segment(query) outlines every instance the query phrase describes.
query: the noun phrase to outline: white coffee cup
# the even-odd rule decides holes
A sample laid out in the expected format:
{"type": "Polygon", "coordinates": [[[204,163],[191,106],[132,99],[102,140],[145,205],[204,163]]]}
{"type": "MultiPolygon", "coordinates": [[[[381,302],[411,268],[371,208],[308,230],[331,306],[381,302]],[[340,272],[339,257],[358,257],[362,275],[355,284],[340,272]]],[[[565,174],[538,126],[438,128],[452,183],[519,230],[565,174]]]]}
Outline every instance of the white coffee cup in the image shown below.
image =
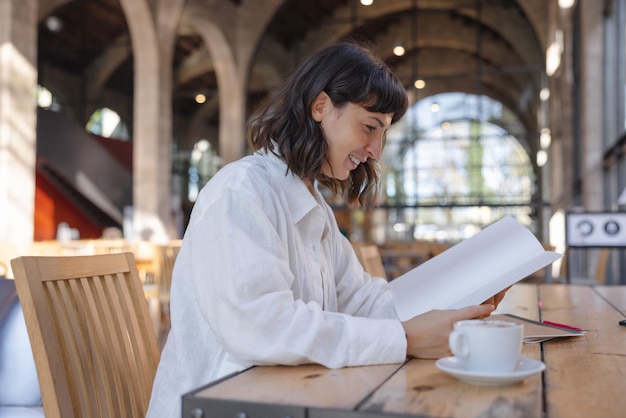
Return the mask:
{"type": "Polygon", "coordinates": [[[456,357],[462,360],[466,370],[478,372],[505,373],[512,372],[519,361],[523,338],[523,325],[518,323],[496,320],[487,320],[466,320],[455,322],[453,330],[449,336],[449,345],[452,352],[456,357]]]}

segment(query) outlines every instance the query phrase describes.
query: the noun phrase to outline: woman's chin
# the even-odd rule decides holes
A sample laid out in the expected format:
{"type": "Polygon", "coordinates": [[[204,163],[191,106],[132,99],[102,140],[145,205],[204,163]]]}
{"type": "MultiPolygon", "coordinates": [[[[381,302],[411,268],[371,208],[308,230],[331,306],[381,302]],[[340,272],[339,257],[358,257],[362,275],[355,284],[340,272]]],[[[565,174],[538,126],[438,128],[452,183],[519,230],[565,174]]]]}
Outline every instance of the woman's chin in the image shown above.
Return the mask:
{"type": "Polygon", "coordinates": [[[348,179],[352,170],[353,169],[345,169],[345,168],[339,172],[337,172],[338,170],[332,173],[328,173],[324,170],[321,172],[325,175],[330,178],[337,180],[343,181],[348,179]]]}
{"type": "Polygon", "coordinates": [[[335,177],[339,180],[344,181],[348,179],[350,175],[351,171],[347,171],[343,173],[341,173],[341,176],[340,176],[335,177]]]}

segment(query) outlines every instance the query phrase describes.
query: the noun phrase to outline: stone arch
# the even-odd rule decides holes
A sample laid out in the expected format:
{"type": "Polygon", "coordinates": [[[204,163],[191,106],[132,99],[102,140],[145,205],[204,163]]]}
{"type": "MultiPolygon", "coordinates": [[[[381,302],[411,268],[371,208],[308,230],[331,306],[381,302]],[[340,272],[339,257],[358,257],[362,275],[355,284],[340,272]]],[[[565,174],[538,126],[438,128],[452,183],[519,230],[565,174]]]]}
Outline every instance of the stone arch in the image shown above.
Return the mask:
{"type": "Polygon", "coordinates": [[[58,8],[68,3],[73,0],[41,0],[39,5],[38,16],[38,22],[44,19],[54,12],[58,8]]]}
{"type": "Polygon", "coordinates": [[[98,96],[109,78],[115,71],[128,57],[132,51],[128,34],[123,34],[114,41],[111,46],[94,61],[87,70],[87,79],[90,80],[88,87],[88,98],[93,98],[98,96]]]}
{"type": "Polygon", "coordinates": [[[251,4],[245,8],[234,6],[221,8],[218,15],[205,4],[194,3],[186,11],[188,20],[204,40],[212,59],[218,81],[219,113],[220,124],[219,135],[219,154],[225,163],[238,159],[245,154],[245,115],[246,93],[252,59],[266,26],[277,9],[284,0],[273,0],[262,4],[251,4]]]}

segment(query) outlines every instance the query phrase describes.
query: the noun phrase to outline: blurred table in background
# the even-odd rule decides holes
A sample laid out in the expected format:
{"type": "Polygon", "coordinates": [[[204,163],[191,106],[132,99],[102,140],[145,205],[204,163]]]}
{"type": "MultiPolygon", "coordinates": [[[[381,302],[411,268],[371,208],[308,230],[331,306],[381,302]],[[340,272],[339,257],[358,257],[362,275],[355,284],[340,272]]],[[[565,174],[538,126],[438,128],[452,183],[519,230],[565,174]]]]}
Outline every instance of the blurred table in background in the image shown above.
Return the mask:
{"type": "Polygon", "coordinates": [[[158,244],[146,241],[134,242],[129,242],[123,239],[84,239],[61,241],[56,240],[22,243],[0,242],[0,277],[13,278],[10,260],[20,256],[71,256],[133,252],[139,276],[142,283],[154,326],[161,346],[169,329],[169,290],[174,262],[178,254],[178,250],[182,244],[182,240],[173,240],[165,244],[158,244]]]}

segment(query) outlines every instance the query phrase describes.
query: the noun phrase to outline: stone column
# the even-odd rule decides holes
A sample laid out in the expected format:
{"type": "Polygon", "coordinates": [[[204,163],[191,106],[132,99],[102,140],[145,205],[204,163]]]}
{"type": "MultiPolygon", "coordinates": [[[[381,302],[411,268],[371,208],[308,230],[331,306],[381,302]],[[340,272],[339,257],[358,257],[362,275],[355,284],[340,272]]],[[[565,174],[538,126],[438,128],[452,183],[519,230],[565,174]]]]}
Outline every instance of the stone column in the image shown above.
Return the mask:
{"type": "Polygon", "coordinates": [[[34,97],[37,85],[37,20],[38,0],[2,0],[0,4],[0,233],[0,241],[28,242],[34,238],[34,219],[36,156],[36,103],[34,97]]]}
{"type": "Polygon", "coordinates": [[[603,14],[604,2],[594,2],[586,1],[579,4],[580,9],[581,31],[580,37],[582,41],[580,58],[581,74],[581,121],[582,159],[581,163],[582,175],[582,203],[586,211],[600,211],[604,209],[603,204],[602,169],[604,145],[603,134],[604,111],[603,106],[603,32],[603,14]]]}
{"type": "Polygon", "coordinates": [[[175,32],[183,5],[182,1],[160,1],[155,9],[151,9],[149,2],[145,0],[120,0],[126,17],[131,35],[134,57],[135,74],[134,83],[133,178],[133,240],[148,240],[154,242],[167,242],[177,230],[172,214],[171,159],[172,120],[171,101],[172,56],[174,46],[175,32]]]}
{"type": "MultiPolygon", "coordinates": [[[[564,49],[562,67],[559,71],[560,78],[554,85],[557,89],[553,103],[552,132],[557,133],[552,154],[560,155],[558,170],[554,170],[552,182],[554,194],[553,201],[563,209],[563,215],[568,210],[578,210],[586,212],[603,210],[602,164],[604,127],[603,90],[603,12],[604,2],[580,1],[574,8],[559,10],[555,18],[559,20],[563,31],[564,49]],[[575,34],[580,43],[574,43],[575,34]],[[575,25],[577,18],[580,24],[575,25]]],[[[569,277],[593,277],[592,267],[595,250],[567,248],[567,271],[569,277]]]]}

